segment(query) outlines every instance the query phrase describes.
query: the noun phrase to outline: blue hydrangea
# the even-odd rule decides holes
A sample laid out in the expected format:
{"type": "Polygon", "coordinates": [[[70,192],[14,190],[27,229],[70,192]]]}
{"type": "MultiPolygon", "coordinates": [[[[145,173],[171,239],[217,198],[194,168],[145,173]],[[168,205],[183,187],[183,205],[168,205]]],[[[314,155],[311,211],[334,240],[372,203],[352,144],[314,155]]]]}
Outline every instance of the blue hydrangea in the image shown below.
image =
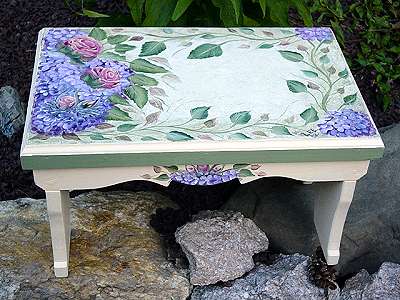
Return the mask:
{"type": "Polygon", "coordinates": [[[303,40],[316,40],[320,41],[327,40],[332,40],[333,36],[332,31],[328,28],[296,28],[295,31],[303,40]]]}
{"type": "Polygon", "coordinates": [[[66,40],[76,36],[88,35],[82,31],[71,29],[55,29],[49,31],[44,40],[44,45],[40,62],[33,107],[31,128],[33,132],[49,135],[60,135],[64,133],[72,133],[81,131],[87,128],[95,126],[104,122],[112,105],[109,101],[110,96],[116,94],[122,95],[123,91],[130,85],[129,77],[135,73],[121,62],[115,61],[108,61],[104,59],[96,58],[84,63],[78,63],[74,62],[66,55],[56,50],[66,40]],[[94,88],[88,85],[82,78],[86,71],[96,67],[105,67],[110,68],[119,73],[120,77],[119,83],[114,88],[106,88],[100,87],[94,88]],[[75,97],[73,103],[67,107],[60,104],[64,96],[75,97]]]}
{"type": "Polygon", "coordinates": [[[337,111],[329,112],[323,121],[318,124],[318,127],[321,133],[332,136],[337,137],[350,137],[371,136],[376,134],[376,130],[367,114],[360,112],[355,111],[351,109],[344,109],[337,111]]]}
{"type": "Polygon", "coordinates": [[[230,170],[218,171],[211,170],[207,171],[201,171],[197,170],[189,171],[188,170],[180,171],[170,174],[170,179],[174,181],[189,185],[213,185],[223,183],[238,178],[238,174],[236,170],[232,169],[228,169],[230,170]]]}

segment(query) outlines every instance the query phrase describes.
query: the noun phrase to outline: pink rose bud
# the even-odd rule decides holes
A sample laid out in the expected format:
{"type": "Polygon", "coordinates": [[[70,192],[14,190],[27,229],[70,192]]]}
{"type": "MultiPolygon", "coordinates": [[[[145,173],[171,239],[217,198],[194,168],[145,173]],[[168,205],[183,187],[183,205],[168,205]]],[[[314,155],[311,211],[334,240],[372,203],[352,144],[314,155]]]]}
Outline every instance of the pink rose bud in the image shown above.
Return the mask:
{"type": "Polygon", "coordinates": [[[74,37],[64,42],[65,45],[69,46],[72,50],[81,55],[82,58],[89,59],[95,58],[101,51],[102,49],[102,45],[96,40],[90,37],[84,36],[82,37],[74,37]]]}
{"type": "Polygon", "coordinates": [[[203,172],[208,172],[209,170],[209,165],[205,164],[201,165],[197,165],[197,167],[198,171],[203,172]]]}
{"type": "Polygon", "coordinates": [[[88,73],[95,78],[98,79],[102,86],[102,87],[107,88],[113,88],[119,84],[121,77],[119,73],[113,69],[112,68],[96,67],[94,68],[89,70],[88,73]]]}
{"type": "Polygon", "coordinates": [[[75,98],[72,96],[62,96],[58,101],[58,105],[61,109],[65,109],[70,108],[74,106],[76,102],[75,98]]]}

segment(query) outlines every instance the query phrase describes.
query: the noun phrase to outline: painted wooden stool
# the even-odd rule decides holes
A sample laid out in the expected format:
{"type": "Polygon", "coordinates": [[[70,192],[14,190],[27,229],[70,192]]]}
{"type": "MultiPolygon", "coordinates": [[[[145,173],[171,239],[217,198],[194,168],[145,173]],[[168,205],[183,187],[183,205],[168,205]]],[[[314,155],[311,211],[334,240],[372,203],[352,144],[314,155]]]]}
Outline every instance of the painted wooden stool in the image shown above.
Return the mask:
{"type": "Polygon", "coordinates": [[[357,180],[367,173],[369,161],[382,155],[384,147],[332,31],[328,28],[55,28],[40,31],[21,157],[23,168],[33,170],[36,184],[46,191],[54,258],[55,275],[62,278],[68,275],[70,236],[69,191],[77,189],[93,189],[132,180],[147,180],[166,185],[173,181],[191,185],[213,185],[237,179],[244,183],[263,177],[279,176],[292,178],[306,182],[319,182],[320,198],[315,203],[314,221],[328,264],[337,264],[342,231],[357,180]]]}

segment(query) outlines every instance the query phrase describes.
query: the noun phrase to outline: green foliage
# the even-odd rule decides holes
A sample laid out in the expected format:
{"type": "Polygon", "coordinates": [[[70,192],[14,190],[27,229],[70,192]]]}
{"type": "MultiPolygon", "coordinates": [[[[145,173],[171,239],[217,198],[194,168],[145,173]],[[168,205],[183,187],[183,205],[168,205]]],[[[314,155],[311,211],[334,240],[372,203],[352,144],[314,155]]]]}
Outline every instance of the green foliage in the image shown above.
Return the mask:
{"type": "MultiPolygon", "coordinates": [[[[393,0],[360,0],[348,5],[348,1],[328,0],[310,1],[308,3],[312,4],[311,11],[315,18],[316,25],[332,27],[340,44],[344,47],[344,50],[357,48],[355,56],[349,63],[354,71],[362,70],[368,74],[367,77],[374,77],[372,85],[376,87],[379,101],[385,110],[390,105],[391,101],[391,89],[394,82],[400,79],[400,2],[393,0]],[[345,33],[352,38],[344,40],[345,33]]],[[[345,70],[339,73],[339,76],[347,77],[349,71],[345,70]]],[[[347,102],[355,100],[355,98],[348,98],[347,102]]],[[[354,50],[351,54],[354,56],[354,50]]]]}
{"type": "MultiPolygon", "coordinates": [[[[126,4],[130,11],[131,25],[142,26],[242,26],[289,26],[289,10],[292,9],[306,26],[313,26],[312,17],[305,0],[193,0],[125,0],[126,4]]],[[[116,16],[111,16],[94,11],[94,0],[86,1],[84,6],[78,14],[99,19],[99,25],[104,26],[111,25],[114,20],[114,26],[120,26],[127,25],[127,19],[120,15],[116,16]]],[[[65,0],[67,6],[71,7],[71,2],[78,2],[78,0],[65,0]]]]}

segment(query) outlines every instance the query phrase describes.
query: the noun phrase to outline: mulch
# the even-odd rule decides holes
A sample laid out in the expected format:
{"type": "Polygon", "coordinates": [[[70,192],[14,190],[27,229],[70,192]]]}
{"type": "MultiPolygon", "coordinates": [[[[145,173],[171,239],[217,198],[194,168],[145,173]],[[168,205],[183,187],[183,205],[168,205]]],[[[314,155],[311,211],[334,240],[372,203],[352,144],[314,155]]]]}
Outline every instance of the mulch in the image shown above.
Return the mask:
{"type": "MultiPolygon", "coordinates": [[[[26,104],[28,100],[38,32],[42,27],[82,27],[95,25],[95,20],[74,14],[70,9],[65,7],[63,0],[43,0],[39,1],[21,0],[12,0],[10,1],[0,1],[0,41],[0,86],[9,85],[17,89],[22,101],[26,104]]],[[[43,191],[34,185],[31,171],[22,171],[19,160],[19,154],[22,135],[20,132],[10,139],[0,135],[0,200],[13,199],[20,197],[28,197],[39,198],[44,197],[43,191]]],[[[373,84],[374,76],[363,70],[353,70],[357,82],[375,121],[378,127],[383,127],[400,121],[400,101],[395,101],[385,113],[377,102],[377,93],[373,84]]],[[[99,1],[98,6],[102,12],[118,11],[124,1],[99,1]]],[[[155,186],[143,184],[130,184],[123,187],[127,189],[149,189],[155,186]]],[[[346,54],[351,56],[356,55],[357,45],[350,44],[345,47],[346,54]]],[[[400,94],[400,84],[394,86],[393,97],[398,99],[400,94]]]]}

